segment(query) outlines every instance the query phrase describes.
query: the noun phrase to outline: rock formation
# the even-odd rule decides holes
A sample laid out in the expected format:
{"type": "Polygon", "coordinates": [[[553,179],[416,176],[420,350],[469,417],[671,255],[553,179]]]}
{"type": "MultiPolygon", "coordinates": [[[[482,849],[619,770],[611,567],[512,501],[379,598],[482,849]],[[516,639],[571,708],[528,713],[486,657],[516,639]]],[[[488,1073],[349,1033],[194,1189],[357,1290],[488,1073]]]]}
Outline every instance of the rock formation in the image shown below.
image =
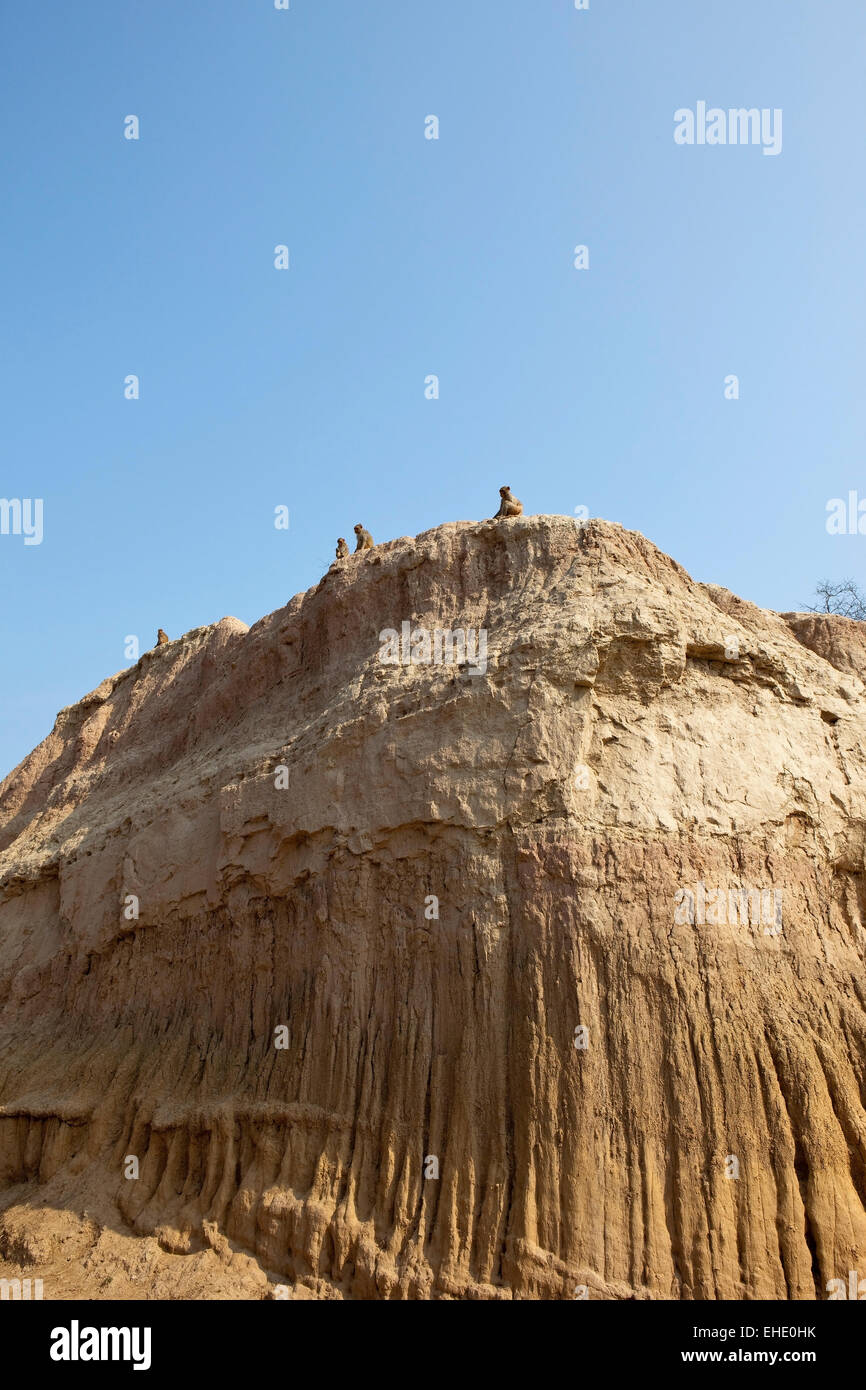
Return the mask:
{"type": "Polygon", "coordinates": [[[866,652],[859,623],[761,610],[718,587],[699,584],[643,537],[608,523],[537,515],[499,523],[457,523],[377,547],[361,565],[334,565],[317,586],[251,627],[229,618],[151,652],[58,716],[53,732],[0,786],[0,1276],[43,1277],[46,1297],[524,1298],[825,1299],[827,1281],[866,1269],[866,793],[866,652]],[[380,633],[407,624],[423,658],[421,630],[486,635],[486,660],[384,664],[380,633]]]}

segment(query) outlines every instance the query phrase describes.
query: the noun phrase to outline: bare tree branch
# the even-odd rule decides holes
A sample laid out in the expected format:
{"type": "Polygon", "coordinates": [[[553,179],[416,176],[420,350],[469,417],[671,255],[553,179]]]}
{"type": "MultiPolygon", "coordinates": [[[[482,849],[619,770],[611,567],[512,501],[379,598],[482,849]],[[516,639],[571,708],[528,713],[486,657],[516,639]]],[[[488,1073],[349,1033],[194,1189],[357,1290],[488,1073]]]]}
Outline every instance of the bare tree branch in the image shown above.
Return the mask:
{"type": "Polygon", "coordinates": [[[817,583],[815,592],[818,602],[806,606],[806,612],[831,613],[866,622],[866,596],[851,577],[833,583],[827,579],[817,583]]]}

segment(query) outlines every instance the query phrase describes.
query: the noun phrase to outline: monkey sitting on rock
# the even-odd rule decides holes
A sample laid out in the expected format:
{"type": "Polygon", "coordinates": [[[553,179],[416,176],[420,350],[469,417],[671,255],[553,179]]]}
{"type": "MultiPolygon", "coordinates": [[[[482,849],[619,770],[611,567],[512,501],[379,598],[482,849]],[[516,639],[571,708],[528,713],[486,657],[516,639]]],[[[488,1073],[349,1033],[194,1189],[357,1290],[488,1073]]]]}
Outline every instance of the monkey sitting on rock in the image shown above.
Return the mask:
{"type": "Polygon", "coordinates": [[[170,639],[162,628],[159,628],[158,631],[156,647],[160,647],[169,643],[170,639]]]}
{"type": "Polygon", "coordinates": [[[510,486],[507,485],[499,488],[501,500],[500,508],[493,519],[497,519],[509,517],[516,517],[522,515],[523,511],[523,504],[511,494],[510,486]]]}
{"type": "Polygon", "coordinates": [[[357,537],[356,553],[374,548],[374,542],[370,532],[365,529],[359,522],[354,527],[354,531],[357,537]]]}
{"type": "Polygon", "coordinates": [[[346,539],[341,537],[338,540],[336,548],[336,559],[342,559],[348,557],[350,553],[346,539]]]}

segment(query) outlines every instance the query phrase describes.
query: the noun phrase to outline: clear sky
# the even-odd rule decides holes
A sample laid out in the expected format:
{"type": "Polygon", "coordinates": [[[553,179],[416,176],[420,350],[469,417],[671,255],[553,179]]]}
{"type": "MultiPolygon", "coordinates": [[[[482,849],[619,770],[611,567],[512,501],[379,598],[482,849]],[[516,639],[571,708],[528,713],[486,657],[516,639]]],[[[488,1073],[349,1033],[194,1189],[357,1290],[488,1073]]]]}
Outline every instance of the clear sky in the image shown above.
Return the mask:
{"type": "Polygon", "coordinates": [[[0,678],[0,776],[51,730],[56,713],[123,667],[126,635],[152,646],[159,625],[172,637],[230,614],[251,623],[315,583],[359,519],[379,541],[493,513],[500,483],[510,483],[529,512],[589,512],[640,530],[694,574],[777,610],[803,607],[820,577],[864,576],[865,536],[827,534],[827,500],[866,488],[864,462],[866,278],[866,4],[858,0],[593,0],[584,12],[566,0],[293,0],[287,12],[268,0],[3,0],[0,4],[0,221],[2,225],[2,497],[44,500],[42,544],[0,534],[3,657],[0,678]],[[674,111],[706,106],[782,109],[782,151],[774,157],[755,145],[677,145],[674,111]],[[275,246],[289,246],[290,269],[275,269],[275,246]],[[589,269],[574,268],[577,244],[589,246],[589,269]],[[126,116],[139,117],[139,140],[124,138],[126,116]],[[276,506],[289,507],[289,530],[274,528],[276,506]],[[739,400],[724,398],[727,375],[739,377],[739,400]],[[124,397],[128,375],[140,377],[140,399],[124,397]],[[424,397],[428,375],[440,377],[439,399],[424,397]],[[439,117],[439,140],[425,139],[427,116],[439,117]]]}

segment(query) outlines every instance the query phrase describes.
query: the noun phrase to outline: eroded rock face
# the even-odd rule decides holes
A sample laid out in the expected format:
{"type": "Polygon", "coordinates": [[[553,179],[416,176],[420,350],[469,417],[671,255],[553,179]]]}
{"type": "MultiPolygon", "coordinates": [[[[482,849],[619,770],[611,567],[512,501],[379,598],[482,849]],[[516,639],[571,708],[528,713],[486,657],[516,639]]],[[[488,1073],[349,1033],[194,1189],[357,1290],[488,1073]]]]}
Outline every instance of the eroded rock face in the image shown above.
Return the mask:
{"type": "Polygon", "coordinates": [[[866,837],[864,664],[831,621],[765,612],[716,587],[700,585],[641,536],[607,523],[534,516],[494,523],[452,523],[335,564],[318,586],[249,628],[230,618],[149,654],[60,716],[53,732],[0,787],[0,1258],[49,1282],[64,1228],[66,1294],[112,1297],[115,1274],[128,1296],[263,1297],[276,1281],[297,1297],[573,1298],[578,1285],[594,1297],[823,1299],[828,1280],[866,1272],[866,837]],[[486,667],[383,664],[381,632],[414,628],[487,631],[486,667]]]}
{"type": "Polygon", "coordinates": [[[866,623],[838,615],[807,613],[787,613],[781,615],[799,641],[843,671],[851,672],[866,680],[866,623]]]}

